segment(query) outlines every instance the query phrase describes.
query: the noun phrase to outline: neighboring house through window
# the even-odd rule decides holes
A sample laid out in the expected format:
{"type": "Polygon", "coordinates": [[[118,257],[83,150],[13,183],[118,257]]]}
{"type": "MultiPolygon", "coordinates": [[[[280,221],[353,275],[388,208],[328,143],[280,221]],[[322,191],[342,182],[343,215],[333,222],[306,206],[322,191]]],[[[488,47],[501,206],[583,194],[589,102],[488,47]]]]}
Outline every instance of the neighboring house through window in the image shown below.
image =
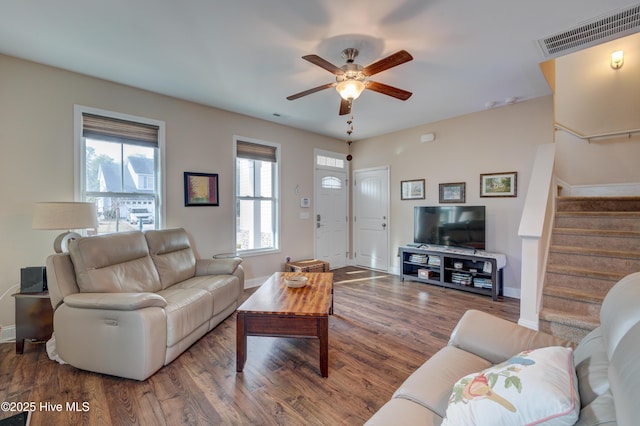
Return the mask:
{"type": "Polygon", "coordinates": [[[275,251],[279,249],[279,206],[278,199],[279,163],[279,145],[260,141],[249,140],[244,138],[235,138],[236,152],[236,185],[236,215],[236,251],[245,254],[275,251]]]}
{"type": "Polygon", "coordinates": [[[163,215],[162,210],[163,202],[161,161],[164,144],[164,122],[75,105],[76,147],[76,180],[77,196],[80,200],[95,202],[99,221],[98,234],[160,228],[163,215]]]}

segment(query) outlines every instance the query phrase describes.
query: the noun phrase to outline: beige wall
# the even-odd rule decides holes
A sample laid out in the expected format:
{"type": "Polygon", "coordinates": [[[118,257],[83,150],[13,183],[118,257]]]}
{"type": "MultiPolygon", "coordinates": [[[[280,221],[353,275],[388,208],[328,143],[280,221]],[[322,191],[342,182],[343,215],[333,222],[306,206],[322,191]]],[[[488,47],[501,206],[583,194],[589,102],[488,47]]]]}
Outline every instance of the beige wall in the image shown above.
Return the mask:
{"type": "Polygon", "coordinates": [[[549,96],[517,104],[463,116],[356,142],[352,146],[352,170],[389,165],[390,171],[391,220],[390,225],[390,262],[393,271],[399,271],[398,247],[413,241],[413,207],[417,205],[438,205],[439,183],[456,182],[466,182],[466,205],[485,205],[487,210],[487,250],[507,254],[507,266],[504,272],[504,281],[507,295],[518,296],[520,287],[521,243],[517,233],[537,145],[553,142],[553,99],[549,96]],[[483,173],[506,172],[518,171],[518,196],[514,198],[479,198],[479,175],[483,173]],[[400,181],[405,180],[426,178],[426,199],[417,201],[400,201],[400,181]],[[421,134],[435,132],[435,142],[420,143],[421,134]]]}
{"type": "MultiPolygon", "coordinates": [[[[555,105],[557,122],[585,136],[640,128],[640,33],[556,59],[556,88],[555,105]],[[625,60],[623,67],[615,71],[610,65],[610,54],[617,50],[624,50],[625,60]]],[[[572,185],[640,183],[640,168],[637,163],[640,156],[640,135],[595,140],[590,143],[558,130],[556,134],[557,149],[556,172],[559,178],[572,185]]]]}
{"type": "Polygon", "coordinates": [[[0,325],[14,324],[14,300],[10,297],[19,281],[20,267],[43,265],[58,231],[32,231],[31,224],[34,203],[40,201],[68,201],[73,199],[74,190],[73,149],[73,108],[76,104],[166,121],[166,227],[185,227],[193,235],[198,253],[204,257],[233,250],[232,207],[233,183],[233,135],[281,143],[282,253],[246,258],[244,263],[248,278],[266,276],[282,267],[285,256],[300,258],[313,257],[313,221],[299,219],[299,197],[313,195],[313,149],[317,148],[346,153],[344,142],[261,120],[240,115],[17,59],[0,55],[0,197],[2,204],[0,211],[0,295],[9,291],[0,301],[0,325]],[[183,204],[183,171],[219,173],[220,207],[187,207],[183,204]],[[300,195],[294,193],[299,184],[300,195]]]}
{"type": "MultiPolygon", "coordinates": [[[[282,253],[244,258],[248,278],[263,277],[280,268],[286,256],[297,258],[313,257],[313,221],[299,219],[299,196],[313,197],[313,148],[346,152],[345,142],[252,118],[25,61],[0,55],[0,170],[2,206],[0,216],[0,325],[14,324],[13,300],[9,295],[16,291],[21,267],[43,265],[58,231],[35,231],[31,229],[33,205],[37,201],[73,199],[73,104],[77,104],[166,121],[167,227],[183,226],[191,232],[200,256],[232,251],[233,135],[282,144],[282,253]],[[182,174],[186,171],[219,173],[221,207],[184,208],[182,174]]],[[[487,249],[508,254],[505,282],[507,294],[518,296],[520,285],[521,245],[517,232],[536,147],[554,140],[552,97],[547,97],[429,124],[353,143],[351,170],[389,165],[391,182],[390,263],[392,271],[399,271],[397,247],[412,240],[413,205],[438,205],[438,183],[467,182],[466,204],[487,205],[487,249]],[[518,171],[518,198],[492,199],[479,197],[479,173],[518,171]],[[426,178],[426,199],[419,202],[400,200],[400,180],[426,178]],[[420,143],[420,135],[435,132],[435,142],[420,143]]],[[[640,128],[640,34],[557,59],[555,107],[558,121],[585,134],[640,128]],[[609,67],[610,52],[624,48],[626,63],[616,72],[609,67]]],[[[640,152],[640,136],[589,144],[556,131],[557,152],[556,171],[559,177],[571,184],[640,182],[640,168],[636,167],[640,152]]]]}

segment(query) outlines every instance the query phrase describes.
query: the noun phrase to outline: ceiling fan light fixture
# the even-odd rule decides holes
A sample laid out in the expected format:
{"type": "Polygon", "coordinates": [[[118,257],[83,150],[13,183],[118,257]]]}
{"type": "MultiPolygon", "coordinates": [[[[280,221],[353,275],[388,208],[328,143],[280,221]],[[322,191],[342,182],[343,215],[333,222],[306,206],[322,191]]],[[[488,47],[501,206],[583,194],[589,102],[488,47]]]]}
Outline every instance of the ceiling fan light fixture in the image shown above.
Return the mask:
{"type": "Polygon", "coordinates": [[[304,55],[303,59],[335,75],[335,83],[325,84],[288,96],[287,100],[294,100],[331,87],[335,87],[341,98],[339,110],[339,115],[345,115],[351,113],[352,101],[358,98],[365,89],[373,91],[405,101],[411,97],[412,93],[395,87],[373,81],[367,80],[369,77],[412,60],[414,59],[407,51],[402,50],[379,60],[365,67],[354,62],[359,52],[354,47],[343,50],[343,57],[347,63],[339,67],[316,55],[304,55]]]}
{"type": "Polygon", "coordinates": [[[347,100],[353,100],[358,98],[365,88],[365,83],[360,80],[351,79],[347,79],[337,83],[336,88],[342,99],[347,100]]]}

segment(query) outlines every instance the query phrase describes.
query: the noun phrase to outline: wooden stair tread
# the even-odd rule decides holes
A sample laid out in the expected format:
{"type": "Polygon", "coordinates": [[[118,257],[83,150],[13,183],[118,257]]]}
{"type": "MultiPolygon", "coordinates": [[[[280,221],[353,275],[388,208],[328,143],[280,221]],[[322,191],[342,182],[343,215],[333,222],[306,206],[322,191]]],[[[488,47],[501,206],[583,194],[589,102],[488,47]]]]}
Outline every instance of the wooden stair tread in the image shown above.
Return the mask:
{"type": "Polygon", "coordinates": [[[543,308],[539,314],[539,318],[546,321],[553,322],[569,326],[586,330],[592,330],[600,325],[600,321],[598,317],[572,314],[565,312],[547,308],[543,308]]]}
{"type": "Polygon", "coordinates": [[[583,255],[624,258],[640,258],[640,251],[622,250],[600,249],[589,248],[573,246],[569,246],[551,245],[548,252],[569,253],[583,255]]]}
{"type": "Polygon", "coordinates": [[[557,197],[556,208],[557,212],[575,211],[578,212],[584,211],[593,212],[619,212],[640,211],[640,197],[634,196],[628,196],[594,197],[557,197]]]}
{"type": "Polygon", "coordinates": [[[598,229],[570,228],[562,227],[553,227],[553,233],[563,235],[574,235],[597,236],[612,236],[626,238],[640,238],[640,231],[629,231],[598,229]]]}
{"type": "Polygon", "coordinates": [[[547,272],[571,275],[576,276],[587,276],[594,277],[602,279],[614,281],[618,281],[628,274],[624,273],[621,273],[613,271],[588,269],[579,267],[560,265],[552,264],[547,266],[547,272]]]}
{"type": "Polygon", "coordinates": [[[607,287],[599,291],[595,290],[588,290],[557,286],[553,285],[549,285],[544,288],[543,294],[545,295],[570,299],[581,302],[585,302],[601,304],[608,291],[607,287]]]}
{"type": "Polygon", "coordinates": [[[621,217],[629,217],[631,218],[640,217],[640,211],[575,211],[569,210],[567,211],[557,211],[555,216],[566,217],[589,217],[608,216],[620,218],[621,217]]]}
{"type": "Polygon", "coordinates": [[[640,200],[640,196],[634,195],[618,195],[616,196],[558,196],[557,199],[559,201],[581,201],[585,200],[604,201],[627,201],[640,200]]]}

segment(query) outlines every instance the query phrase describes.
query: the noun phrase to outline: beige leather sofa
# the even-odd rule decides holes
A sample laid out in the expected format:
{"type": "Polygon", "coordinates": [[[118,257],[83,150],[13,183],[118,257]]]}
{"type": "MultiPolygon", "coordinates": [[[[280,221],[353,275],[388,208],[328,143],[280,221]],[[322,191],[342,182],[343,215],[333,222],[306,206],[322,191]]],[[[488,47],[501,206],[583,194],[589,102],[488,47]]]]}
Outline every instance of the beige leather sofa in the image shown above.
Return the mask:
{"type": "MultiPolygon", "coordinates": [[[[465,313],[452,333],[449,345],[439,351],[409,377],[395,392],[392,397],[366,424],[371,425],[441,425],[445,416],[454,384],[462,377],[506,360],[523,350],[552,346],[569,345],[564,341],[544,333],[531,330],[482,312],[472,310],[465,313]]],[[[625,277],[610,290],[603,303],[600,316],[601,325],[583,339],[573,353],[574,367],[576,371],[580,406],[578,425],[638,425],[640,409],[640,278],[640,272],[625,277]]],[[[495,424],[490,418],[482,424],[495,424]]],[[[539,395],[531,395],[535,400],[539,395]]]]}
{"type": "Polygon", "coordinates": [[[196,259],[187,232],[182,228],[113,234],[82,238],[72,241],[69,246],[69,253],[50,255],[47,260],[48,285],[54,312],[54,350],[62,361],[80,369],[133,379],[143,380],[174,359],[236,310],[244,285],[244,275],[240,258],[220,259],[196,259]]]}

